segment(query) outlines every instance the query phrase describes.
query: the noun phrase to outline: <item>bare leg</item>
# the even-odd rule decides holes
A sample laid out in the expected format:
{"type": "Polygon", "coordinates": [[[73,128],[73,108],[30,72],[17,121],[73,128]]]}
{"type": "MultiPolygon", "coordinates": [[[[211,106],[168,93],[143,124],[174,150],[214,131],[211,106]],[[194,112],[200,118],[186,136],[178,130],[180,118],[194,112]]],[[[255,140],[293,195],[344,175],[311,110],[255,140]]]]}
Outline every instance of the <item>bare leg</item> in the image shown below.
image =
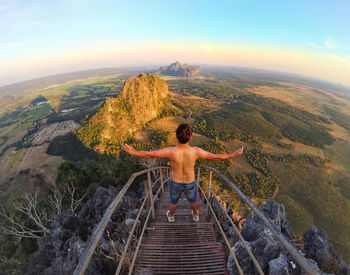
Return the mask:
{"type": "Polygon", "coordinates": [[[173,216],[176,209],[176,204],[174,204],[170,203],[170,209],[169,216],[173,216]]]}
{"type": "Polygon", "coordinates": [[[197,208],[198,204],[197,200],[196,202],[190,204],[194,214],[196,214],[194,215],[198,214],[197,208]]]}

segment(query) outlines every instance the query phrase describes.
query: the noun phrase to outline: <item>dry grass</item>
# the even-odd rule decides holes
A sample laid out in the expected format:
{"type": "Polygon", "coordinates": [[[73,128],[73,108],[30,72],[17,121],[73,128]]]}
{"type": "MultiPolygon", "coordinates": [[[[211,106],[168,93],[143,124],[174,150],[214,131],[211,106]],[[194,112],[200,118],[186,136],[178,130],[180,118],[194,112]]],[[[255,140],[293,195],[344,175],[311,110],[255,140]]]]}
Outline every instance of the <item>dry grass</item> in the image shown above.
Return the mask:
{"type": "Polygon", "coordinates": [[[37,146],[29,148],[28,149],[24,155],[22,160],[18,168],[20,170],[24,170],[28,168],[32,169],[40,167],[45,164],[45,166],[54,167],[56,168],[60,162],[62,162],[63,158],[59,156],[51,156],[46,154],[47,146],[48,148],[48,143],[47,143],[40,146],[37,146]]]}
{"type": "Polygon", "coordinates": [[[261,86],[248,89],[249,91],[265,97],[275,98],[287,103],[293,106],[315,114],[319,114],[323,113],[324,103],[334,108],[339,109],[339,111],[350,114],[350,101],[342,98],[334,94],[322,89],[317,89],[303,85],[299,84],[283,82],[276,82],[282,87],[265,86],[261,86]]]}
{"type": "Polygon", "coordinates": [[[331,134],[337,138],[345,140],[349,142],[350,142],[350,132],[337,124],[333,123],[332,124],[327,126],[331,128],[331,134]]]}

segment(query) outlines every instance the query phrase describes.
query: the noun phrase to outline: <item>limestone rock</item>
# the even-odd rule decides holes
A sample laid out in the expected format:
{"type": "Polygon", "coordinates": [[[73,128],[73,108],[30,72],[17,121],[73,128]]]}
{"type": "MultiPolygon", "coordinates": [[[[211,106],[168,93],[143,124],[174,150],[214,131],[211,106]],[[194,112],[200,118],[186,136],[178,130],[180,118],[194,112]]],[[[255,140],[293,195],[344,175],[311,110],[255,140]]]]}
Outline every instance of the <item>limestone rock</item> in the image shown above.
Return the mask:
{"type": "MultiPolygon", "coordinates": [[[[260,210],[264,213],[266,217],[270,218],[271,222],[277,227],[277,229],[287,237],[287,239],[292,240],[293,236],[287,217],[285,209],[283,204],[280,204],[273,200],[269,200],[260,210]]],[[[265,226],[261,220],[255,215],[253,211],[251,211],[246,220],[243,227],[242,232],[242,236],[248,241],[253,241],[259,238],[260,234],[264,230],[265,226]]]]}
{"type": "MultiPolygon", "coordinates": [[[[316,270],[314,271],[321,273],[321,272],[317,264],[317,262],[311,259],[307,259],[307,260],[311,266],[316,270]]],[[[302,275],[306,275],[308,274],[304,271],[302,269],[300,274],[302,275]]],[[[324,273],[323,275],[325,275],[324,273]]]]}
{"type": "Polygon", "coordinates": [[[323,229],[313,226],[304,234],[304,248],[306,257],[315,260],[322,271],[331,273],[342,274],[350,274],[350,270],[342,260],[340,256],[334,251],[333,246],[330,242],[327,233],[323,229]]]}
{"type": "MultiPolygon", "coordinates": [[[[242,233],[243,238],[246,240],[251,250],[265,273],[268,273],[270,261],[279,258],[280,254],[283,249],[282,245],[277,241],[273,234],[252,211],[248,216],[243,226],[242,233]]],[[[287,219],[284,206],[272,200],[270,200],[260,209],[271,221],[288,239],[292,240],[293,238],[288,220],[287,219]]],[[[244,246],[242,242],[238,241],[232,249],[233,249],[238,260],[245,274],[254,274],[255,266],[244,246]]],[[[228,262],[228,266],[230,274],[238,274],[238,270],[230,255],[228,262]]],[[[276,267],[276,261],[271,264],[276,267]]],[[[282,258],[278,261],[283,262],[282,258]]]]}
{"type": "MultiPolygon", "coordinates": [[[[78,215],[66,212],[56,216],[51,226],[51,234],[37,240],[38,247],[37,251],[32,254],[30,258],[27,274],[73,274],[79,260],[84,253],[89,242],[93,230],[100,221],[110,203],[115,199],[117,192],[112,186],[108,189],[99,187],[93,197],[83,205],[78,215]]],[[[112,261],[109,259],[116,259],[116,251],[119,255],[122,251],[122,247],[121,243],[127,233],[117,230],[123,227],[123,221],[126,220],[126,225],[131,229],[134,220],[129,217],[136,217],[140,203],[140,198],[133,192],[127,192],[118,206],[107,226],[107,227],[85,274],[111,274],[115,272],[116,261],[112,261]],[[126,213],[129,218],[125,219],[126,213]]],[[[137,226],[141,226],[142,220],[141,218],[137,226]]]]}
{"type": "Polygon", "coordinates": [[[278,258],[274,259],[269,262],[269,275],[288,275],[289,273],[288,269],[289,267],[288,260],[286,256],[282,254],[280,254],[280,256],[278,258]]]}
{"type": "Polygon", "coordinates": [[[118,144],[130,138],[133,134],[144,126],[148,122],[160,115],[166,103],[166,99],[168,95],[168,86],[166,81],[152,75],[143,73],[138,76],[126,80],[123,87],[116,98],[107,98],[104,104],[96,114],[90,118],[87,124],[82,127],[77,131],[77,135],[84,145],[99,152],[105,152],[110,144],[118,144]]]}
{"type": "Polygon", "coordinates": [[[160,67],[160,73],[164,75],[167,75],[181,77],[187,77],[187,78],[191,77],[195,75],[199,72],[200,68],[198,66],[194,66],[186,64],[181,64],[180,62],[176,61],[168,66],[164,66],[160,67]]]}

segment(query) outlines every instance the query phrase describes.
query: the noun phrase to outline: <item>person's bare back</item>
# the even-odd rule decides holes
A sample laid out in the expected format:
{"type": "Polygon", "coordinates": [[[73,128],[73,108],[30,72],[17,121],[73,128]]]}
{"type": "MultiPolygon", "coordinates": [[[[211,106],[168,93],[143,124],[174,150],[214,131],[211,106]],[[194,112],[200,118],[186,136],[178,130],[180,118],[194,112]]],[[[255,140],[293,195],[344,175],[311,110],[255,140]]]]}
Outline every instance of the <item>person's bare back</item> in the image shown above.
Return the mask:
{"type": "Polygon", "coordinates": [[[171,148],[170,158],[172,175],[171,176],[173,181],[180,183],[188,183],[193,182],[195,178],[194,167],[195,163],[197,159],[196,148],[192,147],[187,144],[179,144],[175,147],[171,148]]]}
{"type": "Polygon", "coordinates": [[[193,220],[198,222],[199,218],[197,208],[197,188],[193,188],[192,185],[195,184],[195,174],[194,167],[197,159],[219,160],[223,160],[237,157],[243,153],[243,147],[231,154],[214,154],[206,151],[198,147],[192,147],[188,144],[192,137],[192,128],[186,124],[181,124],[176,131],[176,135],[179,142],[175,147],[169,147],[156,151],[149,152],[145,151],[136,151],[126,144],[122,144],[122,148],[128,153],[137,156],[148,158],[168,158],[171,163],[170,199],[171,198],[170,210],[167,212],[167,216],[170,223],[174,221],[173,215],[176,208],[176,204],[182,192],[184,192],[191,204],[192,210],[193,220]]]}

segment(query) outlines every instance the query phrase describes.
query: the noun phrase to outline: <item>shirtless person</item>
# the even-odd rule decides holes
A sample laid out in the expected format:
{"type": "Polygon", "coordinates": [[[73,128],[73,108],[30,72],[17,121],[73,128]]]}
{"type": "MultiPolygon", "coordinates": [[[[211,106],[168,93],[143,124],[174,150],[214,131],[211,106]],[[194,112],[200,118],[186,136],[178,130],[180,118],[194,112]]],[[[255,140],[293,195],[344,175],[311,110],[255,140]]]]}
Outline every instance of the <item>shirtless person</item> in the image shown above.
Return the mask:
{"type": "Polygon", "coordinates": [[[126,144],[122,144],[122,148],[128,153],[136,156],[148,158],[166,158],[170,159],[171,163],[170,197],[171,200],[170,207],[166,214],[169,222],[175,222],[174,215],[175,209],[182,192],[184,192],[191,206],[192,210],[193,219],[195,222],[199,221],[199,214],[197,210],[197,190],[194,167],[197,159],[220,160],[224,160],[240,156],[243,152],[243,147],[231,154],[214,154],[197,147],[192,147],[188,144],[192,137],[192,128],[187,124],[180,124],[176,131],[176,136],[178,140],[176,147],[169,147],[156,151],[149,152],[145,151],[136,151],[126,144]]]}

